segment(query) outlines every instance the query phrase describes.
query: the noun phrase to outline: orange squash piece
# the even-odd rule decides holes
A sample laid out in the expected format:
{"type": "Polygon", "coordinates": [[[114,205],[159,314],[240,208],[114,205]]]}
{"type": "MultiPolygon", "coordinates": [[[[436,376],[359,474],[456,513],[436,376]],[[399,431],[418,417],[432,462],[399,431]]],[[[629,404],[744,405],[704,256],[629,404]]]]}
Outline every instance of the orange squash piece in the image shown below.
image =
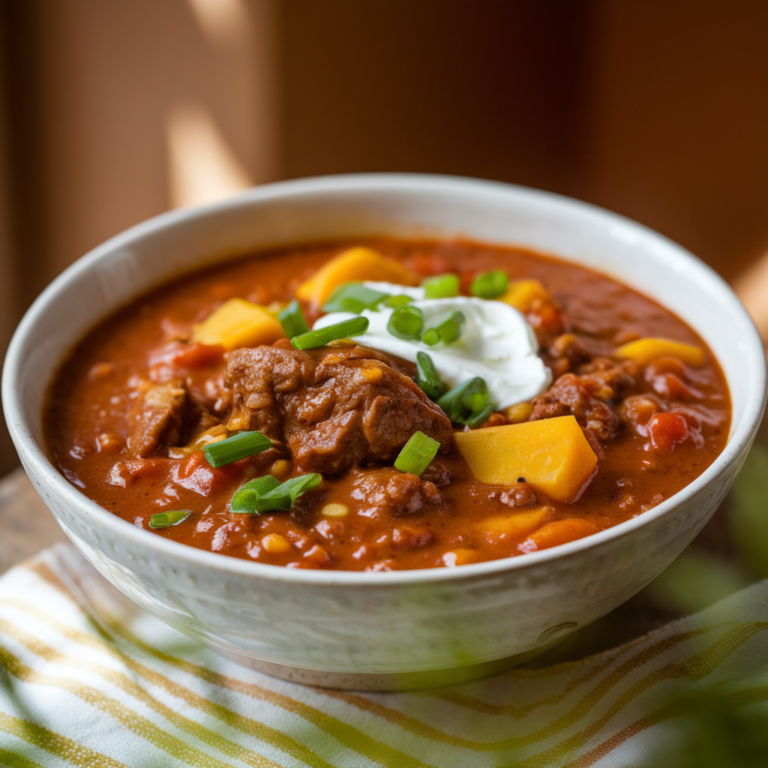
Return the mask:
{"type": "Polygon", "coordinates": [[[508,513],[489,517],[477,524],[477,529],[492,544],[507,540],[513,541],[526,537],[542,525],[552,508],[547,506],[530,510],[512,511],[508,513]]]}
{"type": "Polygon", "coordinates": [[[535,300],[538,299],[547,304],[553,304],[554,301],[551,295],[540,281],[535,279],[524,279],[511,282],[505,294],[499,297],[499,300],[509,304],[522,313],[526,313],[530,311],[535,300]]]}
{"type": "Polygon", "coordinates": [[[314,303],[319,306],[323,304],[336,287],[344,283],[355,281],[378,281],[413,286],[419,283],[418,277],[400,263],[385,257],[373,249],[365,247],[355,247],[344,252],[329,261],[309,279],[300,285],[296,291],[297,298],[314,303]]]}
{"type": "Polygon", "coordinates": [[[194,328],[192,341],[206,345],[219,345],[228,351],[238,348],[270,344],[285,336],[280,322],[264,308],[242,299],[236,298],[224,302],[201,323],[194,328]]]}
{"type": "Polygon", "coordinates": [[[487,484],[510,485],[523,476],[534,488],[553,500],[568,503],[577,499],[593,477],[597,466],[597,458],[573,415],[455,433],[456,444],[478,480],[487,484]]]}
{"type": "Polygon", "coordinates": [[[691,366],[698,367],[705,363],[705,354],[704,350],[696,346],[663,338],[648,337],[639,339],[628,343],[616,349],[614,353],[617,357],[624,359],[631,359],[644,365],[659,357],[674,357],[691,366]]]}
{"type": "Polygon", "coordinates": [[[580,518],[573,518],[549,523],[533,533],[522,547],[527,551],[533,551],[546,549],[576,540],[600,532],[598,526],[587,520],[580,518]],[[536,546],[527,546],[528,542],[532,542],[536,546]]]}

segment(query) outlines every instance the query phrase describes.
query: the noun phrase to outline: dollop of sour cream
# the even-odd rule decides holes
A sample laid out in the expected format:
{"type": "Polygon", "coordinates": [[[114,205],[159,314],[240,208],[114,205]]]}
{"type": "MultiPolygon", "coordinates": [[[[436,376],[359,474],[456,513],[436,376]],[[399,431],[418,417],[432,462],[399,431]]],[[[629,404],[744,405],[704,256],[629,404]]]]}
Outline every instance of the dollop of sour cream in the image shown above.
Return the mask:
{"type": "MultiPolygon", "coordinates": [[[[417,353],[424,350],[430,357],[441,379],[450,389],[471,378],[480,377],[485,380],[490,399],[498,410],[529,400],[547,389],[551,382],[551,373],[538,355],[538,343],[533,330],[523,315],[505,302],[463,296],[440,299],[424,299],[424,289],[379,282],[364,282],[365,287],[391,295],[406,295],[413,299],[411,306],[419,308],[424,315],[424,328],[428,328],[439,317],[453,310],[461,311],[466,320],[465,330],[457,341],[447,346],[442,344],[431,347],[419,341],[408,341],[397,338],[388,332],[387,325],[394,309],[385,307],[360,313],[370,321],[366,334],[354,337],[359,344],[385,352],[415,363],[417,353]]],[[[317,320],[312,328],[317,329],[357,316],[351,313],[337,312],[328,314],[317,320]]]]}

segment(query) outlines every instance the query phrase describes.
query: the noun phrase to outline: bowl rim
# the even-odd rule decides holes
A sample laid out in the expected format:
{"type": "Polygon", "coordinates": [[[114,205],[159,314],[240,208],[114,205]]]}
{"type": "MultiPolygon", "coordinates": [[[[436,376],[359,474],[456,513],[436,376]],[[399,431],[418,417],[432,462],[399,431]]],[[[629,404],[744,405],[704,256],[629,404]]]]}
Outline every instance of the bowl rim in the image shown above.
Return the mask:
{"type": "Polygon", "coordinates": [[[606,209],[561,195],[502,182],[439,174],[372,173],[323,176],[277,182],[255,187],[216,203],[166,212],[142,222],[105,241],[68,267],[38,296],[24,316],[12,338],[5,360],[2,381],[2,395],[7,425],[20,456],[68,507],[78,509],[95,519],[110,534],[142,548],[185,564],[235,575],[308,586],[334,585],[361,588],[463,581],[541,566],[555,559],[565,559],[629,535],[659,519],[709,486],[718,476],[745,455],[758,429],[767,402],[765,349],[753,321],[726,282],[717,273],[679,245],[647,227],[606,209]],[[53,466],[43,447],[38,445],[26,424],[16,383],[23,363],[26,339],[47,310],[50,301],[76,284],[81,275],[114,252],[170,227],[181,226],[198,218],[217,215],[225,211],[307,194],[314,195],[332,192],[444,192],[449,189],[465,193],[500,193],[554,206],[573,214],[579,214],[598,222],[629,227],[637,236],[668,250],[672,260],[696,271],[719,295],[729,315],[747,332],[740,342],[747,345],[750,360],[754,365],[754,381],[746,396],[741,421],[731,433],[723,451],[701,475],[669,499],[642,514],[597,533],[548,549],[519,556],[452,567],[444,567],[378,572],[286,568],[233,557],[183,544],[139,528],[88,499],[53,466]]]}

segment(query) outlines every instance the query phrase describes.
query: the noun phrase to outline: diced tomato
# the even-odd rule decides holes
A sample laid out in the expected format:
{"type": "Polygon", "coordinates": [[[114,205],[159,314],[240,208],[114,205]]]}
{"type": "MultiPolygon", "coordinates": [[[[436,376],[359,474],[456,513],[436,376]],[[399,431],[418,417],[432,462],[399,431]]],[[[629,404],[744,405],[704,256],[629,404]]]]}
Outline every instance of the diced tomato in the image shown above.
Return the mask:
{"type": "Polygon", "coordinates": [[[174,341],[155,351],[149,356],[149,363],[150,367],[162,365],[172,366],[183,369],[194,369],[207,367],[214,364],[220,360],[225,352],[222,345],[211,345],[196,343],[185,343],[174,341]]]}
{"type": "Polygon", "coordinates": [[[431,276],[451,272],[451,266],[447,259],[437,254],[416,254],[405,260],[405,265],[411,270],[422,276],[431,276]]]}
{"type": "Polygon", "coordinates": [[[656,413],[648,423],[648,434],[650,438],[652,447],[656,450],[671,453],[677,446],[689,438],[690,431],[687,421],[682,415],[674,413],[656,413]]]}
{"type": "Polygon", "coordinates": [[[250,459],[248,458],[223,467],[214,468],[209,465],[202,451],[194,451],[184,462],[176,464],[171,473],[173,481],[179,486],[203,496],[208,497],[215,494],[233,482],[242,478],[245,471],[250,465],[250,459]]]}
{"type": "Polygon", "coordinates": [[[647,366],[645,373],[645,378],[653,387],[656,392],[666,398],[677,401],[702,399],[703,394],[690,383],[695,379],[690,369],[678,358],[666,356],[656,359],[647,366]]]}
{"type": "Polygon", "coordinates": [[[655,391],[662,396],[675,401],[686,400],[694,400],[702,398],[703,394],[698,390],[684,382],[677,374],[672,373],[658,374],[650,380],[655,391]]]}
{"type": "Polygon", "coordinates": [[[661,410],[661,405],[654,397],[645,395],[637,395],[626,398],[624,405],[625,414],[629,421],[634,425],[637,432],[641,435],[647,436],[647,425],[651,418],[661,410]]]}
{"type": "Polygon", "coordinates": [[[192,452],[189,456],[180,466],[177,473],[179,478],[184,479],[191,477],[198,468],[202,466],[210,468],[203,452],[200,450],[192,452]]]}
{"type": "Polygon", "coordinates": [[[565,325],[563,317],[560,311],[550,304],[538,302],[527,315],[527,318],[532,327],[537,331],[541,331],[547,334],[561,334],[565,329],[565,325]]]}

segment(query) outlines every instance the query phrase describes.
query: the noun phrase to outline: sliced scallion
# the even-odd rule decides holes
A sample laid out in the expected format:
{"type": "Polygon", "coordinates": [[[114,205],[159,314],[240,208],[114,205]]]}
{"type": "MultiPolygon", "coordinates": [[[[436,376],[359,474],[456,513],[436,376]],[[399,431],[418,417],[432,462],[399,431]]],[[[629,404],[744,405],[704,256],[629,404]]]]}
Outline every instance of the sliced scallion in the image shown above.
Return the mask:
{"type": "Polygon", "coordinates": [[[424,352],[419,351],[417,354],[417,384],[431,400],[436,401],[446,392],[447,388],[440,380],[438,376],[433,362],[429,355],[424,352]]]}
{"type": "Polygon", "coordinates": [[[298,301],[294,299],[289,305],[279,312],[278,318],[288,339],[291,339],[297,336],[308,332],[309,329],[298,301]]]}
{"type": "Polygon", "coordinates": [[[441,444],[418,430],[409,439],[401,451],[394,463],[395,468],[403,472],[411,473],[420,476],[435,457],[441,444]]]}
{"type": "Polygon", "coordinates": [[[295,349],[303,350],[321,347],[333,341],[363,334],[368,330],[369,320],[364,317],[356,317],[305,333],[292,339],[291,342],[295,349]]]}
{"type": "Polygon", "coordinates": [[[388,294],[365,287],[361,282],[349,282],[336,287],[322,307],[323,313],[338,312],[347,312],[359,315],[364,309],[374,309],[383,300],[387,298],[388,294]]]}
{"type": "Polygon", "coordinates": [[[191,512],[186,510],[175,510],[152,515],[149,522],[150,529],[162,529],[177,525],[185,520],[190,516],[191,512]]]}
{"type": "Polygon", "coordinates": [[[390,296],[383,302],[385,306],[392,308],[396,308],[404,306],[408,304],[412,303],[413,299],[411,297],[404,294],[400,294],[396,295],[390,296]]]}
{"type": "Polygon", "coordinates": [[[495,407],[489,398],[486,382],[480,377],[475,377],[464,382],[446,393],[438,399],[437,403],[451,420],[455,423],[464,424],[473,428],[477,427],[484,423],[493,411],[495,407]]]}
{"type": "Polygon", "coordinates": [[[298,498],[307,491],[318,486],[322,480],[322,475],[315,473],[310,473],[293,478],[281,483],[271,474],[249,482],[242,486],[235,494],[230,504],[230,510],[237,514],[259,514],[272,511],[285,511],[290,510],[298,498]]]}
{"type": "Polygon", "coordinates": [[[507,291],[509,280],[508,274],[500,270],[495,270],[477,275],[471,284],[470,289],[470,294],[483,299],[494,299],[502,295],[507,291]]]}
{"type": "Polygon", "coordinates": [[[227,465],[270,448],[272,445],[271,441],[258,431],[241,431],[223,440],[204,446],[203,452],[209,464],[215,468],[227,465]]]}
{"type": "Polygon", "coordinates": [[[393,311],[388,322],[387,327],[388,332],[395,337],[403,340],[414,341],[419,339],[423,326],[423,312],[418,308],[410,305],[406,305],[398,308],[393,311]]]}
{"type": "Polygon", "coordinates": [[[464,330],[466,321],[463,313],[459,311],[452,311],[438,317],[434,324],[425,330],[422,336],[422,341],[429,346],[434,346],[440,343],[448,345],[459,339],[464,330]]]}
{"type": "Polygon", "coordinates": [[[283,511],[291,509],[298,498],[304,493],[318,486],[322,480],[322,475],[317,473],[309,473],[288,480],[259,498],[256,502],[256,511],[260,513],[271,511],[283,511]]]}
{"type": "Polygon", "coordinates": [[[256,503],[263,495],[275,489],[280,485],[280,481],[272,475],[267,475],[250,481],[239,488],[235,493],[230,503],[230,511],[237,514],[246,513],[251,514],[256,511],[256,503]]]}
{"type": "Polygon", "coordinates": [[[455,297],[459,295],[460,283],[458,275],[451,273],[448,273],[425,279],[422,283],[422,286],[425,290],[425,299],[437,299],[455,297]]]}

